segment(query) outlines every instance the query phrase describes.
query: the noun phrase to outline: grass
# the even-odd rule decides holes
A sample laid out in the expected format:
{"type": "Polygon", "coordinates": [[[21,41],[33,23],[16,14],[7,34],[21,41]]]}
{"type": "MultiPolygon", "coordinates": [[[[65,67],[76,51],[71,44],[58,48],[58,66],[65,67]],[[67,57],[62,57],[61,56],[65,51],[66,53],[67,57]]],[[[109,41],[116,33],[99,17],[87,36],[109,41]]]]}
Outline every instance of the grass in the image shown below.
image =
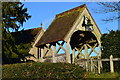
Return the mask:
{"type": "Polygon", "coordinates": [[[36,79],[34,78],[38,79],[41,78],[41,79],[45,78],[50,79],[80,79],[84,77],[84,73],[85,73],[83,69],[76,65],[65,63],[18,63],[20,64],[15,64],[3,65],[3,79],[8,78],[27,78],[34,79],[32,78],[36,79]]]}
{"type": "Polygon", "coordinates": [[[87,74],[86,78],[90,79],[91,78],[98,79],[107,80],[109,79],[112,80],[110,79],[115,80],[120,80],[120,73],[112,73],[108,72],[108,73],[97,74],[89,73],[85,73],[87,74]]]}

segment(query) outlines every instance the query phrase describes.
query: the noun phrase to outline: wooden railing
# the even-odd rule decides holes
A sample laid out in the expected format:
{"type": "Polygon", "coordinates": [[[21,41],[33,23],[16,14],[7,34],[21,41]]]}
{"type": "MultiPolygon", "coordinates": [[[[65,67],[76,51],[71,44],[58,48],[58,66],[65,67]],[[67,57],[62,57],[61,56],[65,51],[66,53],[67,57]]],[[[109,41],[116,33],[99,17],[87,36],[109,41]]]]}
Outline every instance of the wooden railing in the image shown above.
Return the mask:
{"type": "MultiPolygon", "coordinates": [[[[119,61],[120,59],[120,58],[113,58],[112,54],[109,59],[95,59],[91,58],[87,59],[78,59],[77,58],[76,63],[85,62],[90,62],[91,66],[90,65],[91,70],[89,71],[94,71],[92,70],[93,68],[94,63],[93,62],[99,61],[103,62],[101,61],[109,61],[110,63],[110,72],[113,73],[114,71],[114,61],[119,61]]],[[[100,69],[98,69],[99,74],[100,73],[100,69]]],[[[95,66],[96,66],[96,65],[95,64],[95,66]]]]}

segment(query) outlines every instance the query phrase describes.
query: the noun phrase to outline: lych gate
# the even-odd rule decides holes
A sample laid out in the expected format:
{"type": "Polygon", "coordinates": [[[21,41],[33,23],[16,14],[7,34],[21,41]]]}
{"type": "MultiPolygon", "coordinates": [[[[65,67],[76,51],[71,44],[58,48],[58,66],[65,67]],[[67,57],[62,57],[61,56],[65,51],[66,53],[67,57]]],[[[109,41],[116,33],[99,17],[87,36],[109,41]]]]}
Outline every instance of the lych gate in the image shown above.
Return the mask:
{"type": "MultiPolygon", "coordinates": [[[[77,7],[59,14],[57,15],[49,27],[38,42],[36,46],[38,47],[38,59],[42,62],[55,62],[53,63],[59,62],[63,62],[79,64],[85,66],[87,72],[89,69],[89,62],[85,61],[83,64],[80,60],[89,59],[91,59],[92,56],[94,56],[94,58],[101,58],[101,40],[100,42],[101,33],[99,29],[87,8],[86,5],[82,5],[82,6],[77,7]],[[63,54],[59,54],[61,49],[62,50],[65,52],[63,54]],[[93,54],[95,55],[92,55],[93,54]]],[[[101,66],[101,62],[99,60],[97,65],[96,63],[96,65],[99,70],[101,66]]],[[[92,72],[92,68],[90,68],[91,70],[92,72]]]]}

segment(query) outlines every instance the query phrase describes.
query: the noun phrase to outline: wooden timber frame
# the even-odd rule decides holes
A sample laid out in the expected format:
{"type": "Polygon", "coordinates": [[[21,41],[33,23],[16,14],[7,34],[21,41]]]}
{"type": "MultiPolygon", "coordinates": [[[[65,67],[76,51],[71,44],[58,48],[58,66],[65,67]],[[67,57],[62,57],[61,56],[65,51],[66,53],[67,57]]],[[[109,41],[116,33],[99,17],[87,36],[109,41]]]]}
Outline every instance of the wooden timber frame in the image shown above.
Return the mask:
{"type": "MultiPolygon", "coordinates": [[[[77,60],[81,61],[80,60],[81,58],[81,60],[85,59],[89,60],[90,59],[96,59],[94,58],[99,59],[101,59],[101,42],[99,41],[94,40],[84,43],[83,44],[80,48],[75,47],[71,50],[73,51],[71,52],[70,51],[71,48],[69,48],[73,45],[70,44],[71,36],[68,40],[68,42],[62,41],[61,43],[58,41],[53,43],[42,45],[44,46],[38,47],[38,52],[40,53],[37,55],[41,57],[39,58],[41,62],[47,62],[45,61],[50,62],[56,63],[59,62],[57,59],[58,54],[59,55],[58,53],[61,49],[64,50],[65,54],[64,53],[65,57],[64,61],[60,61],[62,62],[70,63],[74,64],[79,64],[80,62],[78,63],[77,60]],[[93,51],[97,56],[92,57],[90,56],[92,53],[93,51]],[[91,46],[89,43],[93,43],[94,45],[91,46]],[[95,49],[97,46],[98,50],[95,49]],[[71,56],[70,52],[71,53],[72,53],[72,58],[71,56]],[[84,53],[81,51],[84,50],[84,53]],[[78,54],[74,53],[77,52],[78,52],[78,54]],[[57,46],[58,44],[58,48],[56,48],[57,46]],[[65,45],[65,46],[62,45],[66,44],[65,45]],[[90,52],[87,51],[90,50],[90,52]]],[[[93,64],[95,63],[93,62],[84,61],[85,65],[84,67],[86,70],[87,71],[94,71],[95,68],[93,67],[96,67],[98,72],[99,74],[100,72],[101,67],[102,69],[102,62],[100,61],[97,62],[97,64],[93,64]],[[89,67],[89,62],[91,67],[90,69],[89,67]]],[[[74,33],[77,31],[73,32],[74,33]]],[[[92,33],[91,31],[90,33],[92,33]]],[[[76,37],[78,37],[77,35],[76,37]]]]}
{"type": "MultiPolygon", "coordinates": [[[[62,13],[58,14],[54,20],[46,31],[43,35],[41,39],[39,41],[36,46],[38,47],[38,52],[39,60],[42,62],[46,62],[46,61],[55,63],[59,62],[59,55],[62,56],[64,56],[64,59],[60,61],[63,62],[75,64],[79,64],[82,63],[77,61],[79,60],[88,59],[86,60],[97,58],[97,59],[101,59],[101,41],[100,39],[102,34],[101,33],[97,25],[91,15],[86,6],[87,5],[83,5],[81,6],[80,6],[62,13]],[[90,20],[92,24],[92,29],[91,26],[88,28],[91,28],[91,31],[87,31],[90,30],[85,28],[87,27],[82,25],[83,23],[88,24],[86,23],[85,23],[87,20],[88,19],[90,20]],[[64,50],[65,53],[63,54],[58,54],[58,53],[61,49],[64,50]],[[98,56],[94,57],[91,58],[91,55],[93,52],[98,56]],[[99,49],[97,50],[96,51],[96,46],[99,49]],[[84,49],[84,53],[82,52],[84,49]],[[86,21],[85,22],[85,17],[86,19],[86,21]],[[75,53],[78,52],[78,54],[75,53]],[[59,42],[62,41],[61,43],[59,42]],[[57,47],[58,44],[58,49],[57,47]],[[91,50],[90,52],[88,51],[91,50]],[[71,56],[72,54],[72,58],[71,56]]],[[[89,65],[89,63],[94,63],[97,69],[98,73],[100,73],[100,70],[102,66],[102,62],[100,61],[96,62],[98,63],[96,65],[95,62],[91,61],[92,62],[84,61],[85,65],[84,67],[86,70],[87,71],[93,71],[93,67],[90,68],[92,69],[89,69],[89,66],[94,66],[92,65],[94,64],[89,65]]]]}
{"type": "Polygon", "coordinates": [[[94,59],[101,59],[101,44],[97,43],[96,42],[94,46],[90,46],[89,44],[85,44],[79,49],[75,47],[72,51],[72,63],[78,64],[82,62],[85,63],[84,66],[84,67],[86,70],[87,71],[95,72],[95,67],[97,69],[97,73],[101,74],[100,73],[100,71],[102,67],[102,62],[101,61],[97,61],[97,64],[96,64],[91,60],[94,59]],[[92,52],[96,53],[97,56],[90,56],[92,52]],[[76,55],[75,56],[75,51],[78,51],[78,54],[76,55]],[[94,49],[97,47],[98,47],[98,51],[94,49]],[[84,54],[82,51],[84,48],[84,54]],[[90,51],[91,52],[88,52],[88,48],[90,51]],[[79,57],[79,58],[76,57],[80,56],[79,57]],[[83,60],[86,59],[86,61],[83,60]],[[90,69],[89,67],[90,65],[90,69]]]}
{"type": "Polygon", "coordinates": [[[89,32],[91,31],[83,31],[75,29],[71,36],[70,37],[70,44],[72,48],[72,64],[79,64],[81,66],[82,63],[82,67],[83,67],[87,70],[85,71],[90,71],[99,73],[100,75],[100,71],[102,67],[102,62],[100,61],[95,62],[91,60],[91,59],[101,59],[101,52],[102,54],[101,49],[101,43],[100,39],[96,37],[93,31],[89,32]],[[92,55],[92,53],[96,54],[96,56],[92,55]],[[77,51],[78,53],[78,54],[76,53],[77,51]],[[84,60],[85,58],[85,62],[84,60]],[[90,63],[90,59],[91,61],[90,63]]]}
{"type": "Polygon", "coordinates": [[[58,62],[57,58],[55,58],[61,54],[59,54],[57,53],[61,50],[60,49],[64,50],[65,53],[62,55],[65,55],[67,57],[64,59],[65,60],[60,62],[64,62],[71,63],[70,54],[70,46],[68,42],[67,43],[64,41],[63,40],[60,44],[59,41],[56,42],[55,42],[51,44],[46,44],[43,46],[38,48],[39,55],[38,53],[39,57],[40,55],[40,60],[41,62],[45,62],[45,60],[49,58],[52,59],[47,62],[53,62],[54,63],[58,62]],[[56,48],[56,44],[57,45],[59,46],[57,50],[56,48]],[[63,47],[64,43],[66,48],[66,49],[63,47]],[[65,44],[65,43],[66,43],[67,44],[65,44]],[[48,55],[47,56],[47,54],[48,54],[48,55]]]}

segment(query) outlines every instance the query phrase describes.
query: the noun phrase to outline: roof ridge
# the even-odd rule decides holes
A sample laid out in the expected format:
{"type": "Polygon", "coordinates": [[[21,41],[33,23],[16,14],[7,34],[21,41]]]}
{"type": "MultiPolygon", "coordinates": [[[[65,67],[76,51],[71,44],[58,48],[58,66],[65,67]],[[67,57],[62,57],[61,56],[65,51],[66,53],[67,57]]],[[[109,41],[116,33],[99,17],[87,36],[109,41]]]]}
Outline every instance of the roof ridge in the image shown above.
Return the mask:
{"type": "Polygon", "coordinates": [[[68,13],[69,12],[73,12],[71,11],[77,10],[81,8],[86,7],[86,4],[83,4],[83,5],[73,8],[63,12],[56,15],[56,17],[61,16],[64,14],[68,13]]]}
{"type": "Polygon", "coordinates": [[[80,6],[77,7],[64,12],[59,14],[57,14],[55,18],[45,32],[41,38],[36,45],[37,46],[41,46],[48,43],[52,43],[57,41],[64,40],[65,37],[68,32],[71,28],[78,17],[86,7],[85,3],[84,5],[80,6]]]}
{"type": "MultiPolygon", "coordinates": [[[[37,27],[39,28],[34,28],[23,30],[26,31],[36,29],[40,29],[41,28],[42,30],[42,27],[37,27]]],[[[19,32],[19,31],[18,30],[18,32],[19,32]]]]}

